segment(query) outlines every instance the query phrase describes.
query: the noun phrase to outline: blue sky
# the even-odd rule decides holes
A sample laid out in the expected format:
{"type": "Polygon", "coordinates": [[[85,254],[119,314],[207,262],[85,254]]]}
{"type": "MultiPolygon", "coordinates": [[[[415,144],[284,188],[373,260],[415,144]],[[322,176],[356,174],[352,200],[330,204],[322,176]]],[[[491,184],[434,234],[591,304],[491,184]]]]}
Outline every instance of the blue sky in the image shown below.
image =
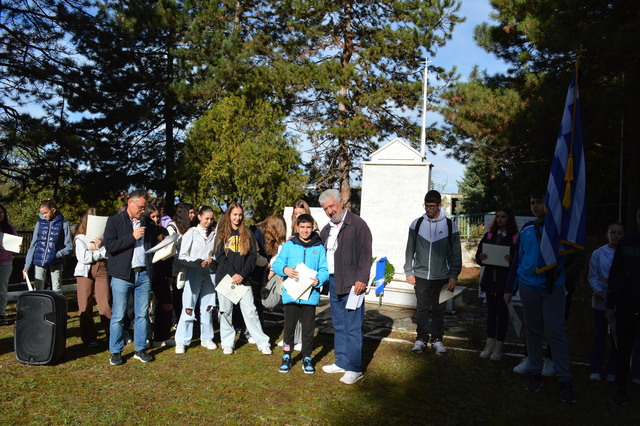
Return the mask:
{"type": "MultiPolygon", "coordinates": [[[[446,69],[456,66],[462,81],[466,80],[474,65],[493,73],[506,70],[506,64],[477,46],[473,39],[473,29],[482,22],[490,22],[489,15],[492,11],[489,0],[462,0],[460,15],[467,17],[467,21],[455,27],[452,39],[438,52],[437,56],[430,58],[430,65],[442,66],[446,69]]],[[[427,161],[434,163],[432,178],[434,183],[439,190],[444,184],[444,192],[458,192],[457,181],[461,180],[465,166],[453,159],[447,158],[443,151],[436,149],[437,156],[427,153],[427,161]]],[[[440,119],[433,114],[428,113],[427,118],[428,125],[440,119]]]]}

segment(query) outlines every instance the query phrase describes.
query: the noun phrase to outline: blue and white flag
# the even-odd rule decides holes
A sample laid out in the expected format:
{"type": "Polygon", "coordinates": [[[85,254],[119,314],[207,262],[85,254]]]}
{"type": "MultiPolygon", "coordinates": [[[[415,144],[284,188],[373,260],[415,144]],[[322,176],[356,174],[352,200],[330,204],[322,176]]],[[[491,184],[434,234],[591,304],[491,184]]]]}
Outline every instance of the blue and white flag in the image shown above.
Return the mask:
{"type": "Polygon", "coordinates": [[[375,293],[380,294],[384,292],[385,282],[385,274],[387,258],[384,257],[376,261],[375,286],[376,284],[375,293]]]}
{"type": "Polygon", "coordinates": [[[540,253],[538,259],[537,272],[541,273],[555,267],[557,256],[584,249],[586,222],[585,195],[586,189],[584,152],[583,147],[581,115],[578,85],[578,71],[576,65],[576,72],[568,89],[560,130],[552,163],[545,200],[546,214],[540,246],[540,253]]]}

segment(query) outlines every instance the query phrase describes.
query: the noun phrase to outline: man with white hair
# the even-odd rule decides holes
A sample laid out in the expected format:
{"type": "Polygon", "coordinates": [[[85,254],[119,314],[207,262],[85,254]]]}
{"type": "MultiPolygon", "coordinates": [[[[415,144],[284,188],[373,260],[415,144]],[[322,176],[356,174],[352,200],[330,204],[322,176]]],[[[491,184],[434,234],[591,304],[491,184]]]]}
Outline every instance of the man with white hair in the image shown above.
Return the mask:
{"type": "Polygon", "coordinates": [[[334,188],[323,192],[318,201],[331,221],[322,230],[320,235],[327,252],[327,259],[329,274],[330,305],[333,325],[335,329],[334,344],[335,363],[323,367],[323,371],[330,374],[337,373],[344,373],[340,381],[346,384],[353,384],[363,378],[362,365],[362,326],[364,318],[364,303],[355,310],[347,309],[346,305],[352,288],[357,295],[364,292],[369,281],[372,258],[372,236],[369,228],[363,219],[345,209],[340,192],[334,188]]]}

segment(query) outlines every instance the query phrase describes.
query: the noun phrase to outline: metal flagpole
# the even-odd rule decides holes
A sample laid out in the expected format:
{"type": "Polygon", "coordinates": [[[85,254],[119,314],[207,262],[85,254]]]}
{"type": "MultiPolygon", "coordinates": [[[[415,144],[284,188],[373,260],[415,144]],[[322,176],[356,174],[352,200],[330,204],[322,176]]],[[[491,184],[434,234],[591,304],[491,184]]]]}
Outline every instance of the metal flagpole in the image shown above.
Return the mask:
{"type": "Polygon", "coordinates": [[[423,112],[422,116],[421,139],[421,155],[423,160],[427,159],[426,158],[426,121],[427,105],[428,83],[428,62],[429,64],[428,57],[425,60],[424,78],[423,85],[423,112]]]}

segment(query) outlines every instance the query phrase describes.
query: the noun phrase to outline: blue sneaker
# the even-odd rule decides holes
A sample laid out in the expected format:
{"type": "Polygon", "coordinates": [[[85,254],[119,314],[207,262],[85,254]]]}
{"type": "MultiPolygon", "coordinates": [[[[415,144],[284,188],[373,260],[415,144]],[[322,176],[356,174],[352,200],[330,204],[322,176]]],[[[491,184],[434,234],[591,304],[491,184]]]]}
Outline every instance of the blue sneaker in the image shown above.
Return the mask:
{"type": "Polygon", "coordinates": [[[306,357],[303,359],[303,363],[302,368],[305,374],[313,374],[315,373],[315,369],[313,365],[312,360],[310,357],[306,357]]]}
{"type": "Polygon", "coordinates": [[[290,371],[291,367],[291,357],[289,354],[285,354],[282,359],[282,363],[279,369],[279,372],[283,373],[287,373],[290,371]]]}

